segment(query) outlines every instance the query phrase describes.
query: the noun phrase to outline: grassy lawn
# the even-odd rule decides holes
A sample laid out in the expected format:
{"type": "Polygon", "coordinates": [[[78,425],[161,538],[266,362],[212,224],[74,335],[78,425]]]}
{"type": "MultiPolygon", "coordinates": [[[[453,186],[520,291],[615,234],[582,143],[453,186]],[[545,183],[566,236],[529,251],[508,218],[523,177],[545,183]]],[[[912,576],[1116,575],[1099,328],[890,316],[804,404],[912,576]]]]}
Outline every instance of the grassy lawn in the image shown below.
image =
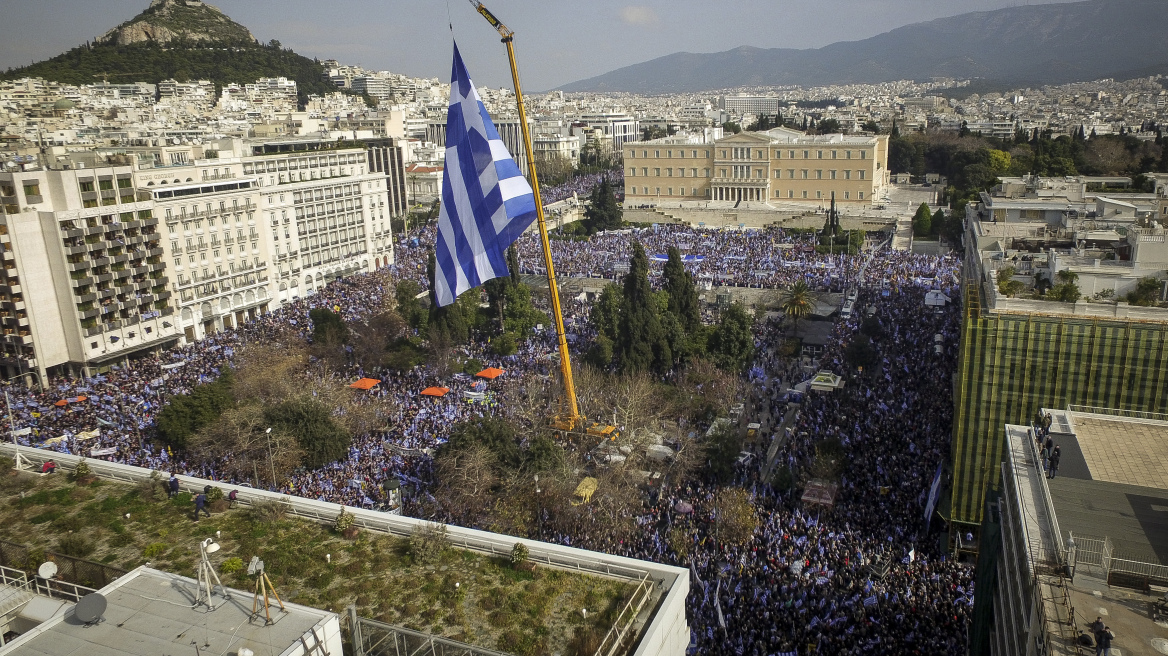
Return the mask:
{"type": "Polygon", "coordinates": [[[358,615],[518,655],[559,653],[570,654],[603,636],[632,591],[632,586],[615,580],[541,568],[533,572],[514,569],[506,560],[455,549],[446,549],[436,564],[413,563],[407,540],[364,532],[350,541],[326,526],[249,509],[228,510],[194,522],[192,497],[184,493],[168,501],[160,483],[156,491],[101,481],[79,486],[60,474],[43,477],[12,472],[10,463],[0,471],[0,520],[4,540],[23,544],[35,550],[25,568],[33,572],[47,549],[128,569],[150,562],[152,567],[194,578],[200,540],[220,534],[221,551],[211,556],[225,585],[250,592],[255,582],[246,575],[246,564],[258,554],[282,599],[339,612],[356,603],[358,615]]]}

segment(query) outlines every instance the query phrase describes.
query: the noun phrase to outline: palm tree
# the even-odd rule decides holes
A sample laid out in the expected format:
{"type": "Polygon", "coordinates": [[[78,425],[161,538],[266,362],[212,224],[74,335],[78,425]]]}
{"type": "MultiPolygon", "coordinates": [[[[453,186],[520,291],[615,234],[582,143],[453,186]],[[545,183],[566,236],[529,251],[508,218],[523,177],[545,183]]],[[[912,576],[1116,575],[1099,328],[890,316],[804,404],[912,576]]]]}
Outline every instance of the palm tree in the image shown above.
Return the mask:
{"type": "Polygon", "coordinates": [[[819,296],[803,279],[794,283],[784,291],[780,297],[779,307],[791,322],[793,330],[797,328],[798,322],[804,319],[814,311],[819,296]]]}

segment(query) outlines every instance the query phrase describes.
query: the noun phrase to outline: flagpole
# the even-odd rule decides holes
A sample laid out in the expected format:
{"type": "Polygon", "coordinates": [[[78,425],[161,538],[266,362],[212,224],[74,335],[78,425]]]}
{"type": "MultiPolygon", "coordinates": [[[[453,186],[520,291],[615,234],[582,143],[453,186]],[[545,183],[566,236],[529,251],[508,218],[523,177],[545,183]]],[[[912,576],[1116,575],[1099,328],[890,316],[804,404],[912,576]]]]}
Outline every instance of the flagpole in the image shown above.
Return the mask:
{"type": "Polygon", "coordinates": [[[526,159],[536,208],[538,225],[549,286],[549,292],[556,329],[559,353],[567,406],[567,414],[558,418],[570,428],[575,428],[579,414],[559,294],[535,163],[532,142],[528,126],[513,45],[513,32],[504,25],[478,0],[470,0],[472,5],[502,36],[502,42],[506,45],[518,107],[520,127],[524,142],[526,159]]]}

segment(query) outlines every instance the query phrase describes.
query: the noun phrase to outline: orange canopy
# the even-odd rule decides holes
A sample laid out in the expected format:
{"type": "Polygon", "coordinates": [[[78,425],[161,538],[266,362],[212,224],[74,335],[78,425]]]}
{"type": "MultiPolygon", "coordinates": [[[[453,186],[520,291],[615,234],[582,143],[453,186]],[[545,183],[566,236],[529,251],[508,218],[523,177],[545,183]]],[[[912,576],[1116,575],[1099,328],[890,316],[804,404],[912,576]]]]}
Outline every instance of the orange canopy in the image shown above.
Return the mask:
{"type": "Polygon", "coordinates": [[[477,373],[476,376],[492,380],[505,373],[502,369],[491,367],[477,373]]]}
{"type": "Polygon", "coordinates": [[[437,397],[441,397],[446,395],[451,389],[444,387],[428,387],[421,392],[422,395],[437,397]]]}
{"type": "Polygon", "coordinates": [[[363,378],[348,386],[351,388],[363,390],[368,390],[380,383],[381,380],[369,378],[363,378]]]}

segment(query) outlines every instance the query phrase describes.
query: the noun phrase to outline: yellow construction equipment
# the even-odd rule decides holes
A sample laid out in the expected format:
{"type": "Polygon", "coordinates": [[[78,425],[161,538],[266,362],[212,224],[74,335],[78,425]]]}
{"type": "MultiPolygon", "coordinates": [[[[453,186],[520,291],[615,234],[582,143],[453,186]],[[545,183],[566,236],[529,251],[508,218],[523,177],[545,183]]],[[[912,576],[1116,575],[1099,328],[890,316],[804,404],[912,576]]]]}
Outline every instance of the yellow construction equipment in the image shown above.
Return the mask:
{"type": "Polygon", "coordinates": [[[575,499],[571,502],[573,506],[579,506],[590,502],[591,498],[598,488],[598,480],[592,477],[585,477],[579,484],[573,494],[578,500],[575,499]]]}
{"type": "Polygon", "coordinates": [[[565,393],[560,412],[551,422],[552,427],[561,430],[573,430],[580,420],[559,294],[535,163],[532,141],[527,121],[513,44],[514,33],[502,23],[478,0],[469,0],[472,5],[502,37],[501,41],[506,45],[516,95],[520,126],[524,142],[527,165],[537,213],[537,217],[549,287],[549,294],[556,328],[561,369],[565,393]]]}

